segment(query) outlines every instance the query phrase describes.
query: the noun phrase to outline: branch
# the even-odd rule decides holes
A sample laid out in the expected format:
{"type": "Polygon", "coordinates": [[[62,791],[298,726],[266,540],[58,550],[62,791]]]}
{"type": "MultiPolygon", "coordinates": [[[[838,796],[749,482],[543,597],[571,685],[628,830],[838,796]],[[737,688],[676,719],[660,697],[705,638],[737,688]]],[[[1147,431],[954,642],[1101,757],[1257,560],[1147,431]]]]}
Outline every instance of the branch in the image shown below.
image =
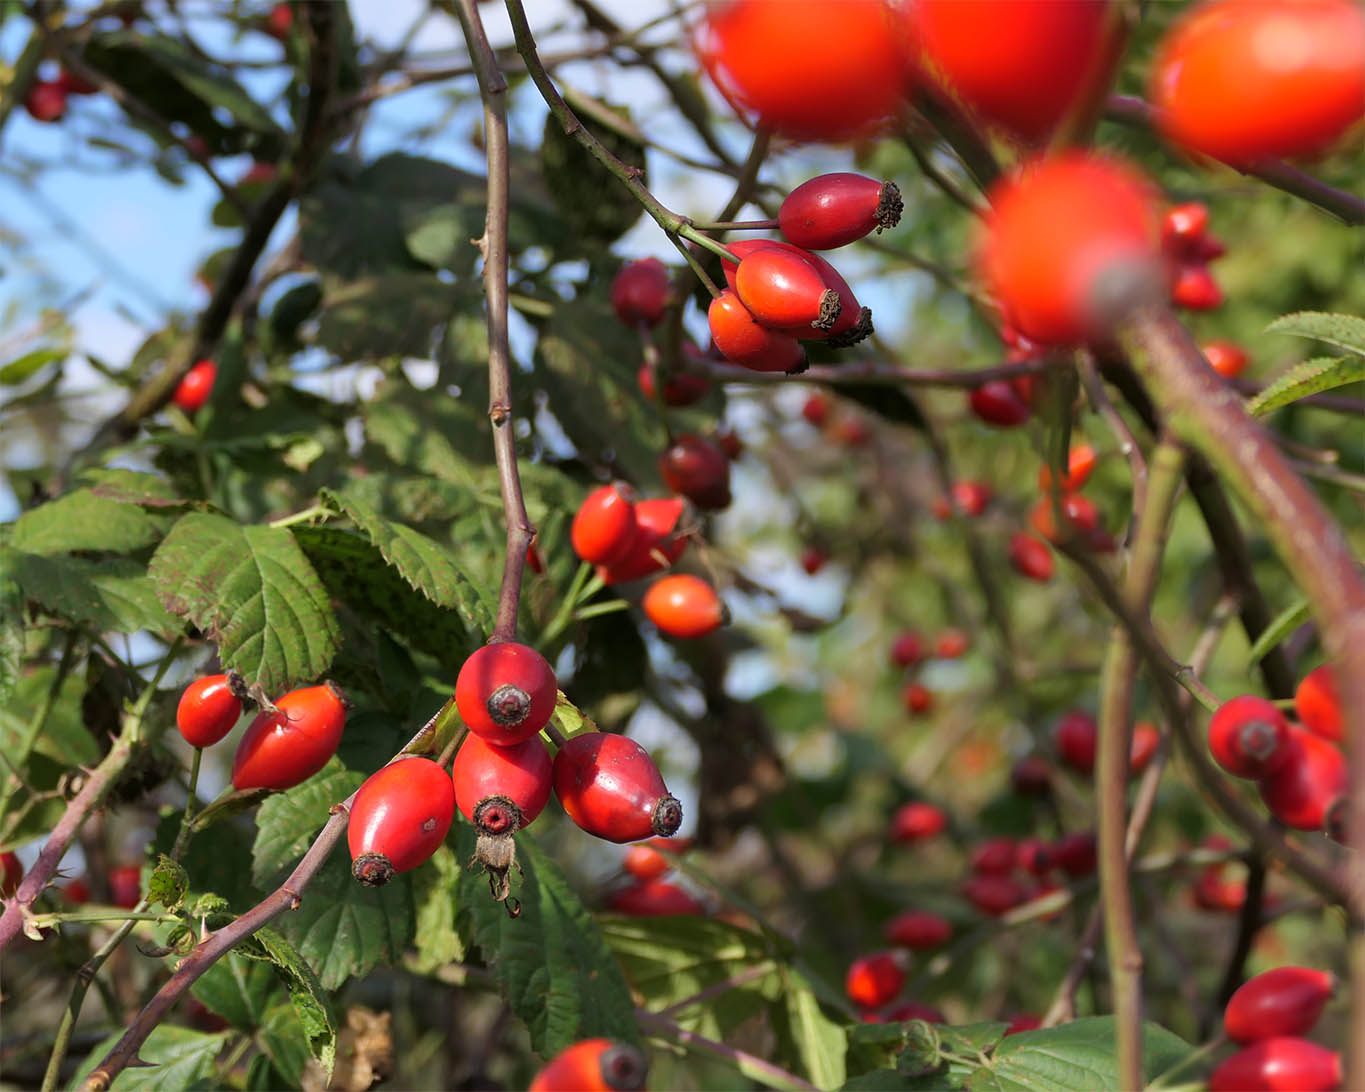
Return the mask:
{"type": "MultiPolygon", "coordinates": [[[[923,386],[971,389],[989,381],[1044,373],[1056,367],[1056,357],[1036,356],[1007,364],[972,370],[936,369],[915,369],[886,364],[853,362],[839,365],[814,365],[801,372],[798,378],[802,382],[879,386],[923,386]]],[[[790,382],[791,378],[783,373],[760,372],[723,363],[680,362],[680,369],[708,377],[715,382],[743,384],[764,384],[790,382]]]]}
{"type": "Polygon", "coordinates": [[[690,1049],[713,1056],[734,1066],[745,1076],[770,1088],[798,1092],[816,1092],[816,1087],[805,1080],[763,1059],[744,1051],[698,1035],[661,1016],[642,1010],[636,1010],[637,1023],[649,1035],[677,1042],[690,1049]]]}
{"type": "MultiPolygon", "coordinates": [[[[1226,165],[1242,174],[1259,179],[1271,186],[1298,197],[1332,215],[1349,225],[1365,225],[1365,198],[1336,188],[1278,159],[1267,159],[1254,166],[1226,165]]],[[[1115,95],[1110,98],[1107,113],[1111,119],[1129,125],[1152,128],[1155,116],[1155,109],[1142,99],[1130,96],[1115,95]]]]}

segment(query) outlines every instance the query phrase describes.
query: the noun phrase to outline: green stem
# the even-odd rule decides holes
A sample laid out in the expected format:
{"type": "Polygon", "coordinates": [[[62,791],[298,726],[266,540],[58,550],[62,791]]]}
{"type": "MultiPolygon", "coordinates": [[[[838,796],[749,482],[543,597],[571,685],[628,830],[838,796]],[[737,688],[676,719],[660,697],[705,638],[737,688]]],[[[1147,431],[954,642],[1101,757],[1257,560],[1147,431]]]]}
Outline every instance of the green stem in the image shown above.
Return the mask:
{"type": "Polygon", "coordinates": [[[172,860],[178,861],[191,836],[192,822],[198,809],[197,786],[202,760],[202,748],[195,746],[187,791],[187,799],[180,828],[170,854],[172,860]]]}
{"type": "Polygon", "coordinates": [[[588,606],[574,613],[573,620],[577,622],[585,621],[592,618],[629,609],[630,604],[624,600],[617,599],[588,606]]]}

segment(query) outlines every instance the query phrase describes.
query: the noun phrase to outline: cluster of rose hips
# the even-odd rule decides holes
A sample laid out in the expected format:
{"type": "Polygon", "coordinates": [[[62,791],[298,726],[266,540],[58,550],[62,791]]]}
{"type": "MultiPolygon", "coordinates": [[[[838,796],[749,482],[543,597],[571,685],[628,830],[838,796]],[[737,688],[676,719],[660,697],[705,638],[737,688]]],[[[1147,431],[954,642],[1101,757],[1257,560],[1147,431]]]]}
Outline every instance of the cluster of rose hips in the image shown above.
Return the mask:
{"type": "Polygon", "coordinates": [[[1241,1048],[1215,1068],[1208,1081],[1209,1092],[1254,1092],[1258,1090],[1292,1089],[1296,1092],[1329,1092],[1342,1086],[1342,1055],[1302,1037],[1311,1030],[1335,989],[1336,979],[1329,972],[1298,966],[1282,966],[1248,979],[1229,999],[1224,1012],[1224,1034],[1241,1048]]]}
{"type": "Polygon", "coordinates": [[[1345,804],[1349,781],[1348,765],[1340,747],[1344,733],[1338,693],[1331,664],[1323,664],[1305,676],[1296,689],[1294,707],[1300,723],[1291,723],[1274,703],[1253,695],[1241,695],[1219,705],[1208,726],[1209,749],[1216,762],[1229,773],[1255,782],[1267,809],[1282,823],[1296,830],[1323,831],[1339,841],[1344,840],[1345,804]]]}
{"type": "MultiPolygon", "coordinates": [[[[938,633],[931,647],[917,632],[907,630],[899,634],[892,643],[889,654],[893,666],[909,673],[913,672],[929,659],[955,659],[965,655],[970,645],[970,639],[964,631],[953,626],[938,633]]],[[[934,703],[934,695],[930,689],[913,677],[905,681],[902,691],[902,703],[911,715],[921,715],[930,711],[934,703]]]]}
{"type": "Polygon", "coordinates": [[[682,887],[664,878],[675,866],[661,850],[681,854],[691,847],[691,838],[655,838],[630,847],[621,863],[624,871],[632,881],[608,895],[606,905],[615,912],[633,916],[702,915],[707,912],[703,904],[682,887]]]}
{"type": "MultiPolygon", "coordinates": [[[[714,473],[717,462],[723,475],[724,501],[729,503],[728,464],[719,448],[694,436],[683,436],[660,459],[666,481],[685,496],[638,500],[630,487],[618,481],[600,487],[585,497],[571,524],[571,542],[579,558],[596,566],[600,578],[609,585],[640,579],[670,567],[681,557],[690,535],[683,528],[689,500],[717,501],[714,473]]],[[[698,638],[724,625],[729,613],[716,591],[705,580],[691,574],[672,573],[653,582],[644,595],[642,605],[647,616],[663,633],[680,638],[698,638]]]]}

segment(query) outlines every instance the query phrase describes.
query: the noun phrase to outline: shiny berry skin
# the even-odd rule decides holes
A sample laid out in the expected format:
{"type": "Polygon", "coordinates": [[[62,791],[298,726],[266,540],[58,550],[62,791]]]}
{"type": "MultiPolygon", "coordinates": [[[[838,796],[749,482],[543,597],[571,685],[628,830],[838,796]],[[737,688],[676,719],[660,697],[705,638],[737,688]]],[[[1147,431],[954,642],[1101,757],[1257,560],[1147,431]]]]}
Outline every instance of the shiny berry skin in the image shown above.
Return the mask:
{"type": "Polygon", "coordinates": [[[978,911],[989,916],[999,916],[1028,900],[1028,893],[1019,883],[1009,877],[976,873],[961,884],[961,893],[978,911]]]}
{"type": "Polygon", "coordinates": [[[216,379],[217,367],[213,361],[205,359],[196,363],[181,380],[172,396],[173,403],[186,413],[195,413],[208,402],[216,379]]]}
{"type": "Polygon", "coordinates": [[[911,843],[927,839],[944,831],[947,826],[947,817],[942,809],[934,805],[920,801],[912,801],[903,805],[894,813],[890,827],[890,838],[897,843],[911,843]]]}
{"type": "Polygon", "coordinates": [[[1249,165],[1268,157],[1308,157],[1327,150],[1346,130],[1365,115],[1365,10],[1350,0],[1273,0],[1256,4],[1235,0],[1217,0],[1192,7],[1168,30],[1159,47],[1150,75],[1149,99],[1155,109],[1157,127],[1168,140],[1189,150],[1237,165],[1249,165]]]}
{"type": "Polygon", "coordinates": [[[1013,765],[1010,776],[1011,786],[1016,793],[1023,796],[1046,796],[1051,790],[1052,767],[1042,756],[1031,755],[1022,758],[1013,765]]]}
{"type": "Polygon", "coordinates": [[[571,820],[583,830],[605,840],[620,843],[636,841],[653,836],[667,837],[673,835],[682,821],[681,805],[669,792],[649,753],[633,740],[623,736],[591,731],[568,739],[555,756],[553,767],[555,793],[571,820]]]}
{"type": "MultiPolygon", "coordinates": [[[[683,407],[695,404],[710,392],[710,383],[704,376],[683,372],[669,375],[662,388],[662,400],[665,405],[672,407],[683,407]]],[[[651,402],[656,397],[656,388],[653,369],[647,363],[642,363],[637,372],[637,382],[642,395],[651,402]]]]}
{"type": "Polygon", "coordinates": [[[1214,310],[1222,304],[1224,297],[1221,288],[1203,261],[1181,262],[1177,267],[1170,288],[1170,300],[1173,305],[1189,310],[1198,311],[1214,310]]]}
{"type": "Polygon", "coordinates": [[[947,659],[954,659],[959,658],[967,652],[970,646],[970,640],[965,631],[955,628],[946,629],[935,638],[935,654],[938,658],[947,659]]]}
{"type": "Polygon", "coordinates": [[[1256,780],[1266,776],[1283,766],[1290,758],[1289,725],[1280,710],[1270,702],[1254,695],[1244,695],[1225,702],[1215,711],[1209,723],[1208,736],[1210,750],[1215,761],[1227,772],[1239,777],[1256,780]]]}
{"type": "Polygon", "coordinates": [[[995,837],[983,841],[972,848],[970,856],[970,867],[972,871],[980,874],[1001,875],[1009,874],[1013,870],[1016,859],[1016,845],[1013,839],[1006,837],[995,837]]]}
{"type": "Polygon", "coordinates": [[[1238,345],[1232,341],[1221,340],[1207,343],[1201,347],[1201,351],[1211,368],[1220,375],[1226,378],[1237,378],[1245,369],[1248,362],[1248,354],[1238,345]]]}
{"type": "Polygon", "coordinates": [[[968,397],[968,405],[972,413],[983,423],[1002,428],[1016,427],[1027,421],[1033,413],[1026,401],[1021,398],[1013,386],[1007,380],[990,380],[970,390],[968,397]]]}
{"type": "Polygon", "coordinates": [[[1042,540],[1023,532],[1013,532],[1009,542],[1009,559],[1012,566],[1019,574],[1029,579],[1042,583],[1048,582],[1053,575],[1055,563],[1050,549],[1042,540]]]}
{"type": "Polygon", "coordinates": [[[124,909],[133,909],[141,900],[141,866],[129,864],[117,866],[111,869],[108,876],[108,884],[112,904],[124,909]]]}
{"type": "Polygon", "coordinates": [[[1256,1042],[1223,1061],[1211,1074],[1208,1081],[1208,1092],[1329,1092],[1340,1087],[1343,1079],[1341,1055],[1306,1039],[1291,1037],[1273,1037],[1256,1042]]]}
{"type": "Polygon", "coordinates": [[[913,950],[923,950],[937,947],[951,938],[953,931],[951,923],[941,915],[926,911],[906,911],[892,918],[884,928],[883,934],[888,943],[913,950]]]}
{"type": "Polygon", "coordinates": [[[625,1043],[597,1037],[576,1043],[557,1054],[531,1081],[528,1092],[637,1092],[644,1089],[648,1068],[646,1060],[637,1048],[625,1043]]]}
{"type": "Polygon", "coordinates": [[[701,637],[724,625],[728,618],[728,610],[714,589],[705,580],[690,574],[679,573],[662,577],[651,585],[643,598],[642,607],[647,617],[664,633],[670,636],[683,639],[701,637]]]}
{"type": "Polygon", "coordinates": [[[830,397],[818,391],[809,395],[803,404],[801,412],[804,419],[817,428],[822,427],[828,419],[831,407],[830,397]]]}
{"type": "Polygon", "coordinates": [[[1306,1034],[1315,1024],[1325,1004],[1335,991],[1336,981],[1333,975],[1324,971],[1298,966],[1282,966],[1254,976],[1235,991],[1226,1005],[1224,1016],[1224,1033],[1234,1041],[1245,1044],[1278,1036],[1294,1036],[1306,1034]]]}
{"type": "Polygon", "coordinates": [[[671,295],[671,283],[667,268],[659,259],[651,257],[626,263],[614,277],[610,291],[611,304],[619,320],[628,327],[653,327],[661,321],[671,295]]]}
{"type": "Polygon", "coordinates": [[[634,510],[637,532],[625,556],[608,566],[599,566],[599,573],[607,584],[615,584],[637,579],[659,571],[677,561],[686,547],[687,538],[677,532],[688,506],[686,501],[680,498],[651,498],[636,502],[634,510]]]}
{"type": "Polygon", "coordinates": [[[516,642],[504,641],[486,645],[475,651],[463,664],[457,677],[455,695],[458,712],[468,729],[498,746],[510,746],[535,736],[548,722],[554,711],[557,697],[557,682],[550,664],[536,650],[516,642]]]}
{"type": "Polygon", "coordinates": [[[967,517],[980,516],[990,502],[992,495],[990,487],[983,482],[966,480],[954,482],[950,489],[951,501],[946,497],[940,497],[935,500],[933,511],[936,518],[947,519],[955,508],[960,515],[967,517]]]}
{"type": "Polygon", "coordinates": [[[686,497],[703,510],[719,510],[729,506],[731,499],[729,480],[729,461],[715,444],[694,435],[681,435],[659,458],[659,471],[666,485],[675,493],[686,497]]]}
{"type": "Polygon", "coordinates": [[[791,372],[801,369],[806,355],[795,337],[762,326],[747,309],[733,290],[727,288],[711,301],[708,311],[708,323],[714,344],[727,360],[742,367],[761,372],[791,372]]]}
{"type": "MultiPolygon", "coordinates": [[[[791,336],[802,339],[827,340],[832,346],[843,347],[855,344],[870,335],[873,330],[870,310],[862,308],[848,283],[834,266],[820,255],[787,242],[771,240],[738,240],[727,245],[727,249],[739,260],[739,264],[722,258],[722,266],[729,288],[743,295],[738,279],[740,265],[761,251],[776,250],[787,256],[784,262],[796,259],[819,277],[825,291],[832,292],[837,299],[837,305],[824,295],[819,298],[828,302],[829,312],[837,314],[832,324],[826,325],[821,321],[813,325],[805,321],[771,327],[791,336]]],[[[801,279],[807,283],[807,291],[814,290],[805,273],[799,273],[801,279]]],[[[753,316],[767,328],[768,324],[756,311],[753,316]]],[[[800,266],[791,264],[784,267],[796,274],[800,266]]],[[[777,263],[777,258],[766,258],[763,263],[777,263]]],[[[751,279],[757,280],[757,274],[751,274],[751,279]]]]}
{"type": "Polygon", "coordinates": [[[622,559],[630,550],[638,531],[633,490],[623,482],[612,482],[593,491],[582,502],[572,522],[570,535],[575,554],[591,564],[613,564],[622,559]]]}
{"type": "Polygon", "coordinates": [[[289,3],[285,2],[275,3],[267,15],[263,27],[265,33],[279,41],[284,41],[292,30],[294,23],[294,13],[289,3]]]}
{"type": "Polygon", "coordinates": [[[720,91],[737,110],[754,114],[759,122],[783,136],[799,140],[835,142],[864,137],[901,110],[910,89],[916,61],[911,19],[886,0],[732,0],[710,6],[695,44],[702,66],[720,91]]]}
{"type": "Polygon", "coordinates": [[[471,732],[460,745],[451,768],[450,779],[453,785],[455,804],[463,816],[483,834],[498,835],[510,833],[532,823],[548,803],[553,781],[552,763],[544,742],[535,736],[508,747],[492,744],[471,732]]]}
{"type": "Polygon", "coordinates": [[[778,220],[780,229],[787,242],[811,250],[836,249],[862,238],[872,232],[896,226],[904,205],[899,190],[894,184],[847,172],[837,172],[817,176],[800,185],[789,194],[779,209],[778,220]]]}
{"type": "Polygon", "coordinates": [[[906,974],[903,954],[892,952],[880,952],[854,960],[846,973],[845,990],[847,997],[855,1004],[868,1008],[877,1008],[886,1004],[898,994],[905,984],[906,974]]]}
{"type": "Polygon", "coordinates": [[[1262,799],[1273,815],[1289,828],[1310,831],[1323,830],[1338,799],[1346,794],[1349,781],[1347,763],[1343,754],[1334,744],[1291,724],[1289,731],[1289,757],[1273,773],[1257,782],[1262,799]]]}
{"type": "Polygon", "coordinates": [[[1211,865],[1199,874],[1192,889],[1192,897],[1196,906],[1206,910],[1232,914],[1240,912],[1246,900],[1246,886],[1243,882],[1224,879],[1222,865],[1211,865]]]}
{"type": "Polygon", "coordinates": [[[331,683],[292,691],[275,701],[279,714],[261,711],[250,724],[239,744],[234,758],[232,781],[237,790],[260,788],[284,790],[303,782],[321,770],[335,753],[340,742],[345,724],[347,705],[343,694],[331,683]]]}
{"type": "Polygon", "coordinates": [[[211,746],[223,739],[234,727],[242,712],[241,702],[231,691],[227,674],[218,674],[199,678],[191,683],[182,694],[176,711],[176,723],[181,734],[192,746],[201,748],[211,746]]]}
{"type": "Polygon", "coordinates": [[[926,655],[925,645],[919,634],[912,631],[905,631],[898,635],[891,645],[890,652],[890,657],[892,664],[898,667],[910,667],[924,659],[926,655]]]}
{"type": "Polygon", "coordinates": [[[1323,664],[1311,671],[1297,686],[1294,697],[1295,710],[1304,728],[1326,739],[1336,742],[1344,740],[1345,734],[1339,695],[1332,667],[1328,664],[1323,664]]]}
{"type": "Polygon", "coordinates": [[[915,716],[929,712],[934,704],[934,696],[931,690],[919,683],[911,683],[905,687],[902,696],[903,703],[908,712],[915,716]]]}
{"type": "Polygon", "coordinates": [[[951,93],[987,121],[1030,142],[1043,142],[1069,111],[1081,106],[1081,95],[1100,90],[1094,83],[1102,76],[1110,51],[1106,42],[1107,4],[1102,0],[919,0],[917,11],[925,56],[931,69],[940,76],[951,93]]]}
{"type": "Polygon", "coordinates": [[[1082,832],[1065,835],[1052,845],[1052,861],[1055,867],[1059,868],[1071,878],[1079,878],[1093,874],[1097,864],[1096,840],[1094,833],[1082,832]]]}
{"type": "MultiPolygon", "coordinates": [[[[1060,483],[1059,490],[1064,493],[1073,493],[1081,488],[1089,478],[1096,464],[1096,455],[1092,446],[1084,442],[1073,445],[1068,454],[1068,468],[1060,483]]],[[[1040,492],[1047,494],[1052,488],[1052,475],[1051,468],[1045,465],[1039,470],[1038,483],[1040,492]]]]}
{"type": "Polygon", "coordinates": [[[1053,731],[1053,742],[1061,761],[1079,773],[1086,774],[1093,772],[1097,745],[1097,724],[1091,716],[1083,712],[1075,711],[1066,714],[1059,720],[1053,731]]]}
{"type": "Polygon", "coordinates": [[[674,867],[671,859],[659,851],[665,849],[675,853],[683,853],[692,845],[691,838],[655,838],[646,843],[631,846],[624,857],[622,865],[623,870],[638,880],[646,882],[658,879],[674,867]]]}
{"type": "Polygon", "coordinates": [[[443,842],[454,818],[455,796],[450,777],[441,765],[424,757],[405,757],[380,768],[363,783],[352,804],[347,829],[348,846],[353,859],[353,876],[365,886],[383,886],[396,874],[411,871],[429,859],[443,842]]]}
{"type": "Polygon", "coordinates": [[[1035,877],[1043,877],[1054,868],[1053,850],[1042,838],[1030,837],[1019,841],[1015,848],[1015,865],[1021,870],[1035,877]]]}
{"type": "Polygon", "coordinates": [[[801,256],[772,246],[754,250],[739,263],[735,276],[735,289],[741,301],[759,323],[772,328],[802,330],[813,327],[817,330],[828,331],[839,317],[841,308],[837,294],[828,289],[818,271],[801,256]]]}
{"type": "Polygon", "coordinates": [[[715,439],[717,444],[732,463],[741,457],[744,451],[744,443],[737,433],[728,429],[724,429],[717,432],[715,439]]]}
{"type": "Polygon", "coordinates": [[[992,207],[978,254],[978,270],[1012,326],[1031,340],[1053,344],[1078,344],[1102,338],[1130,308],[1153,301],[1165,287],[1165,269],[1159,251],[1157,206],[1150,183],[1132,167],[1114,160],[1072,152],[1037,160],[991,187],[992,207]]]}
{"type": "Polygon", "coordinates": [[[1075,537],[1082,540],[1089,540],[1100,527],[1100,515],[1094,503],[1081,494],[1066,494],[1056,500],[1069,529],[1066,536],[1061,535],[1055,521],[1052,498],[1048,496],[1040,498],[1030,511],[1030,523],[1034,530],[1051,542],[1057,542],[1065,537],[1075,537]]]}
{"type": "Polygon", "coordinates": [[[1209,224],[1208,208],[1200,202],[1188,202],[1169,208],[1163,219],[1161,237],[1163,250],[1174,257],[1183,258],[1196,258],[1200,256],[1202,242],[1206,237],[1209,224]]]}
{"type": "Polygon", "coordinates": [[[672,883],[656,879],[643,881],[612,893],[607,900],[607,907],[615,912],[637,917],[682,915],[701,916],[705,914],[705,906],[686,890],[672,883]]]}
{"type": "Polygon", "coordinates": [[[812,545],[803,549],[799,561],[802,568],[807,574],[813,576],[820,572],[829,561],[829,555],[820,547],[812,545]]]}
{"type": "Polygon", "coordinates": [[[65,112],[67,103],[67,91],[59,81],[49,81],[37,80],[31,86],[24,100],[25,109],[35,121],[46,123],[52,123],[61,119],[65,112]]]}
{"type": "Polygon", "coordinates": [[[16,854],[8,851],[0,855],[0,898],[9,898],[13,896],[18,887],[24,872],[23,866],[16,854]]]}
{"type": "Polygon", "coordinates": [[[1161,735],[1156,726],[1148,722],[1139,722],[1134,725],[1129,758],[1129,768],[1130,776],[1135,776],[1143,772],[1154,756],[1161,741],[1161,735]]]}

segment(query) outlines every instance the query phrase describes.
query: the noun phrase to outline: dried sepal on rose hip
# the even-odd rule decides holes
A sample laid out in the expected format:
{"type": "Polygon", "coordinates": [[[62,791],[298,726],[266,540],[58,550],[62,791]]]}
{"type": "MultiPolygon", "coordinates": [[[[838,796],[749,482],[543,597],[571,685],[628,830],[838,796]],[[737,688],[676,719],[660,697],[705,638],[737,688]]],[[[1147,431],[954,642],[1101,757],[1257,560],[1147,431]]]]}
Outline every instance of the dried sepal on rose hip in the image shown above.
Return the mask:
{"type": "Polygon", "coordinates": [[[462,743],[456,754],[451,771],[456,803],[461,813],[481,834],[494,835],[510,834],[534,821],[548,802],[552,786],[552,764],[544,743],[537,736],[507,747],[492,745],[472,732],[462,743]]]}
{"type": "Polygon", "coordinates": [[[480,647],[465,661],[457,677],[455,692],[456,703],[461,719],[471,731],[498,745],[510,746],[536,735],[548,722],[554,710],[557,696],[557,683],[552,669],[544,657],[531,647],[513,641],[501,641],[480,647]]]}
{"type": "Polygon", "coordinates": [[[444,840],[454,817],[455,796],[450,777],[440,764],[423,757],[405,757],[379,769],[362,784],[351,807],[347,830],[348,846],[353,859],[352,874],[365,886],[383,886],[396,874],[411,871],[428,860],[444,840]]]}
{"type": "Polygon", "coordinates": [[[1223,769],[1237,777],[1258,780],[1275,772],[1291,759],[1291,748],[1289,744],[1290,726],[1278,708],[1266,699],[1253,695],[1242,695],[1224,702],[1212,715],[1208,729],[1209,748],[1214,759],[1223,769]]]}
{"type": "Polygon", "coordinates": [[[740,261],[734,277],[736,291],[747,309],[763,325],[792,332],[829,333],[840,317],[842,306],[838,293],[827,287],[818,270],[802,256],[774,246],[760,246],[740,261]]]}
{"type": "Polygon", "coordinates": [[[810,250],[836,249],[860,239],[873,232],[896,226],[903,210],[903,201],[898,187],[891,181],[882,182],[856,173],[836,172],[815,176],[791,191],[780,207],[778,217],[779,227],[787,241],[810,250]]]}
{"type": "Polygon", "coordinates": [[[649,753],[631,738],[607,733],[589,732],[568,739],[556,754],[553,765],[555,793],[571,820],[586,832],[608,841],[621,843],[641,840],[652,836],[667,837],[673,835],[681,824],[682,812],[678,799],[670,794],[649,753]]]}

